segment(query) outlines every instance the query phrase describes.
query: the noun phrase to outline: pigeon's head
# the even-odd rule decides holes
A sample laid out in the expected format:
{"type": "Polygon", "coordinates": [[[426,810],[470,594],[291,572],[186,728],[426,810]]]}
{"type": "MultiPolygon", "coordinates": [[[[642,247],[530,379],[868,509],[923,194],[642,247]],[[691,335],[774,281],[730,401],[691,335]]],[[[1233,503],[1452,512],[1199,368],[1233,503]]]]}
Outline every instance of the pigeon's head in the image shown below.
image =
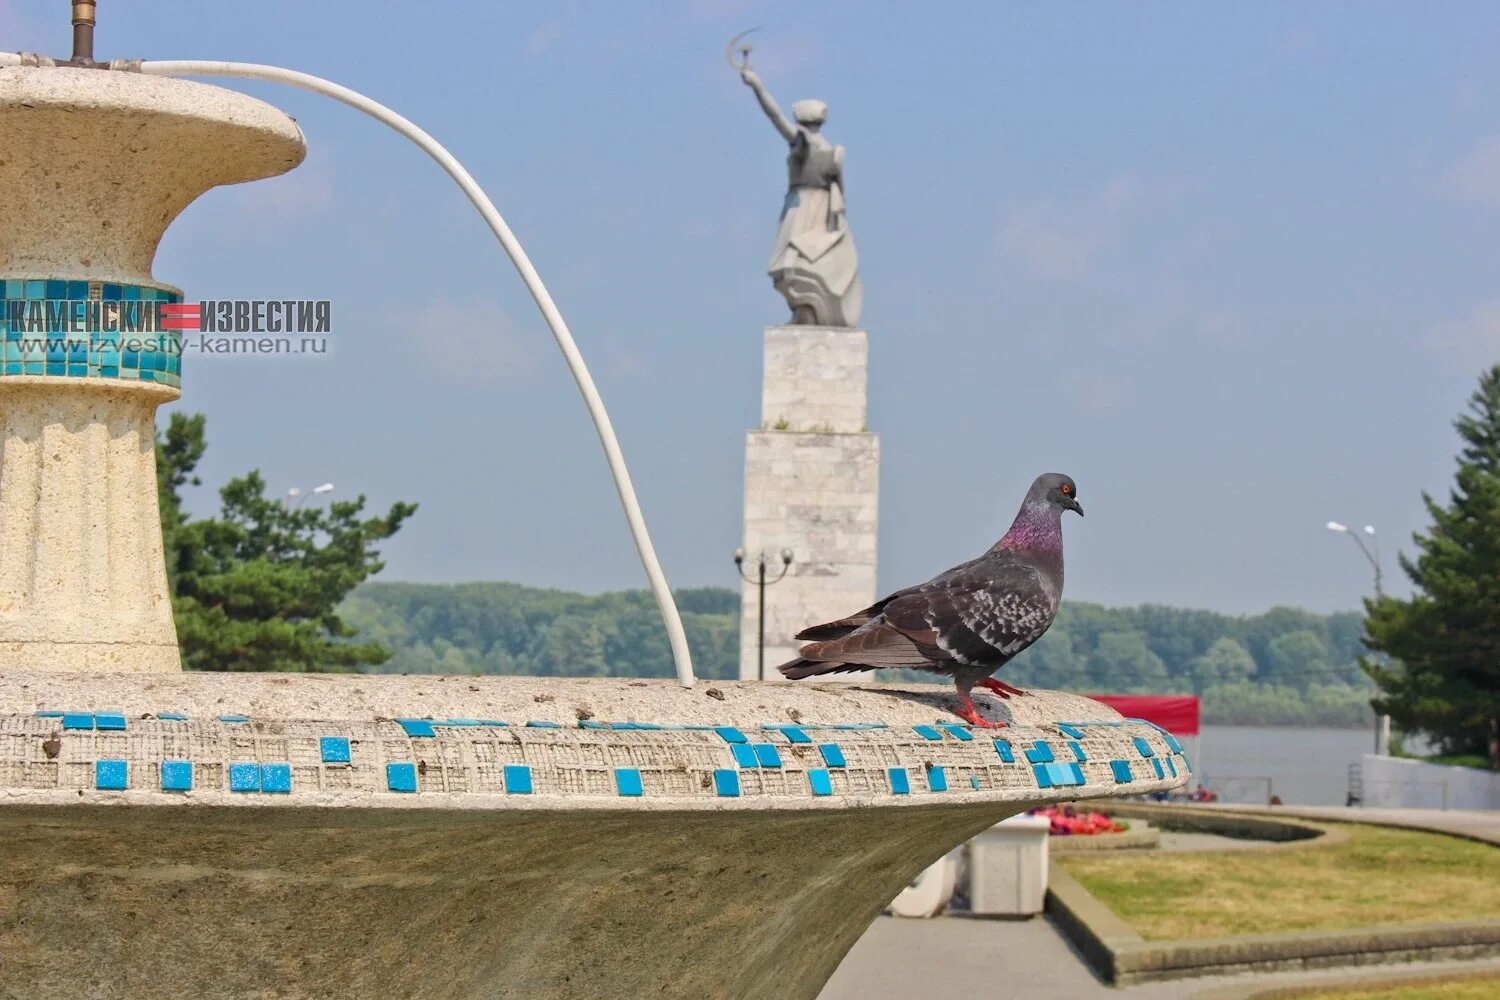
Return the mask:
{"type": "Polygon", "coordinates": [[[1045,505],[1056,508],[1059,512],[1069,510],[1083,516],[1083,510],[1077,499],[1077,488],[1072,478],[1066,475],[1057,473],[1048,473],[1038,477],[1031,486],[1026,499],[1026,505],[1045,505]]]}

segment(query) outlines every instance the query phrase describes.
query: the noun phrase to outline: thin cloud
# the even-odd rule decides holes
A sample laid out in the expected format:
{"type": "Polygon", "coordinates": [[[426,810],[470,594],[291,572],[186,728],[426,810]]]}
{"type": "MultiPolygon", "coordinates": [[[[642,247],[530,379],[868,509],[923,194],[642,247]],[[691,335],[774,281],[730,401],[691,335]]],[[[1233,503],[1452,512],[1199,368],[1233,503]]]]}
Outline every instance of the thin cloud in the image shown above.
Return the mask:
{"type": "Polygon", "coordinates": [[[1098,253],[1112,242],[1117,235],[1126,210],[1134,196],[1136,185],[1130,177],[1119,177],[1109,181],[1100,189],[1073,203],[1067,203],[1051,198],[1013,204],[1006,212],[999,239],[1002,253],[1041,278],[1063,280],[1080,276],[1098,253]]]}
{"type": "Polygon", "coordinates": [[[1466,318],[1457,322],[1441,325],[1430,331],[1425,340],[1426,346],[1436,353],[1468,368],[1488,366],[1500,361],[1500,300],[1491,300],[1475,307],[1466,318]]]}
{"type": "Polygon", "coordinates": [[[483,382],[518,377],[530,373],[535,367],[535,354],[512,320],[495,299],[482,298],[456,303],[440,299],[403,321],[407,332],[420,348],[418,352],[441,376],[464,382],[483,382]]]}
{"type": "Polygon", "coordinates": [[[1500,207],[1500,135],[1485,138],[1471,151],[1452,165],[1445,174],[1449,187],[1459,196],[1469,200],[1500,207]]]}

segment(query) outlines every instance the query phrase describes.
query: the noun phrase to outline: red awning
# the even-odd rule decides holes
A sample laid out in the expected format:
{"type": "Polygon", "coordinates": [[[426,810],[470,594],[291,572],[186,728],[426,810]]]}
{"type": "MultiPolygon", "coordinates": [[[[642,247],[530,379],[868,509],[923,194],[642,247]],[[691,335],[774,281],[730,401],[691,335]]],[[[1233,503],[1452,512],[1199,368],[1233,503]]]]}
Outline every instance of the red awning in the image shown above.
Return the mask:
{"type": "Polygon", "coordinates": [[[1127,718],[1137,718],[1151,722],[1178,736],[1198,736],[1200,723],[1200,700],[1197,696],[1175,695],[1105,695],[1094,694],[1087,696],[1113,708],[1127,718]]]}

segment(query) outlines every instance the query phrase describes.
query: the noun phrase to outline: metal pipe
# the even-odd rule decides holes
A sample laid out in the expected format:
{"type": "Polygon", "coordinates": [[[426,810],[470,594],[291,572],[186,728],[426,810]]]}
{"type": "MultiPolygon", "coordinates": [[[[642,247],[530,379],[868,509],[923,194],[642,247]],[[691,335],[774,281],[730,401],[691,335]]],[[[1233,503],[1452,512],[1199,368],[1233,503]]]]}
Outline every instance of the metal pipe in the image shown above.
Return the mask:
{"type": "Polygon", "coordinates": [[[92,63],[94,59],[94,36],[96,21],[96,0],[73,0],[72,7],[73,45],[72,63],[92,63]]]}
{"type": "MultiPolygon", "coordinates": [[[[653,545],[615,433],[597,388],[565,322],[527,254],[488,196],[461,164],[442,145],[417,125],[371,98],[317,76],[274,66],[233,62],[185,61],[147,61],[139,64],[139,71],[148,75],[246,78],[282,83],[327,96],[371,116],[411,140],[445,170],[480,213],[517,270],[557,342],[592,419],[650,587],[660,609],[681,686],[692,688],[695,682],[690,653],[681,619],[653,545]]],[[[135,64],[118,63],[119,68],[135,68],[135,64]]]]}

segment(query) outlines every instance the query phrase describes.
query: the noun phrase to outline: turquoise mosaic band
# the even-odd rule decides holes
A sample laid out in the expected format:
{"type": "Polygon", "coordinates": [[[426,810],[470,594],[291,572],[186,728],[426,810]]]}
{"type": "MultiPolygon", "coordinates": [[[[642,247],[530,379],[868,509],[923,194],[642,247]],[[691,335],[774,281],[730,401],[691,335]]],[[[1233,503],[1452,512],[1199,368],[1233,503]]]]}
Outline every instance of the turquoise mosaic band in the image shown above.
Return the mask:
{"type": "Polygon", "coordinates": [[[180,305],[181,294],[152,286],[93,281],[23,278],[0,279],[0,327],[5,331],[0,343],[0,376],[44,376],[70,378],[96,378],[152,383],[178,388],[181,381],[181,338],[177,331],[163,328],[162,305],[180,305]]]}

